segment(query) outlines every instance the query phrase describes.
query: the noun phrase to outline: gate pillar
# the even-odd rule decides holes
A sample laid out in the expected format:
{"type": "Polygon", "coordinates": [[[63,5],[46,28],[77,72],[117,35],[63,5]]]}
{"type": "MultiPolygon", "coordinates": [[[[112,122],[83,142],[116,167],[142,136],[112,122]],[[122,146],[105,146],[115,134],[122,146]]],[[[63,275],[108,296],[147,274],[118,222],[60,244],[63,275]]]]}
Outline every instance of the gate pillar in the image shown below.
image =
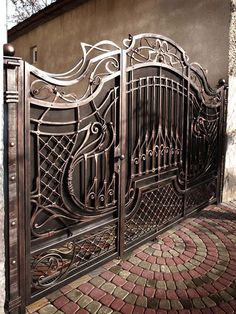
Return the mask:
{"type": "Polygon", "coordinates": [[[24,278],[24,249],[25,241],[20,241],[20,238],[24,239],[22,203],[24,181],[23,170],[24,159],[22,150],[23,144],[23,116],[22,95],[23,63],[20,58],[6,57],[4,59],[4,124],[5,170],[4,183],[6,195],[5,200],[5,239],[6,263],[5,267],[6,271],[6,298],[5,309],[8,314],[24,313],[24,306],[22,298],[24,287],[24,283],[22,279],[24,278]],[[19,185],[19,178],[21,181],[21,185],[19,185]]]}

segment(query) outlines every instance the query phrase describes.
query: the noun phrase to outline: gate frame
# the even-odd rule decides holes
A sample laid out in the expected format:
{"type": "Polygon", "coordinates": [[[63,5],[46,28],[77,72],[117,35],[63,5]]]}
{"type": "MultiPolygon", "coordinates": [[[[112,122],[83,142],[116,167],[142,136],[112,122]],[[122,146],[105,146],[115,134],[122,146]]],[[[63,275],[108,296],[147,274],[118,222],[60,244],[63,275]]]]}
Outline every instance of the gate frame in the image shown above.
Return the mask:
{"type": "MultiPolygon", "coordinates": [[[[6,303],[5,308],[8,313],[25,313],[27,294],[26,284],[27,280],[26,265],[27,258],[26,253],[29,248],[25,227],[28,224],[26,214],[24,213],[25,203],[25,183],[27,186],[27,179],[25,175],[25,164],[27,161],[25,158],[25,133],[28,131],[24,129],[26,115],[25,117],[24,106],[27,97],[24,93],[25,64],[20,58],[12,57],[4,57],[4,64],[5,89],[4,102],[5,148],[6,146],[4,164],[6,165],[5,180],[6,206],[5,223],[6,253],[6,303]]],[[[221,108],[219,135],[220,140],[219,147],[220,153],[218,157],[218,180],[216,196],[217,203],[221,202],[222,197],[225,151],[227,103],[227,86],[224,80],[220,80],[219,85],[225,90],[224,95],[224,106],[223,111],[221,108]]],[[[118,210],[119,214],[118,223],[118,235],[120,239],[118,251],[119,256],[124,256],[124,229],[125,211],[123,210],[125,202],[125,178],[123,176],[119,185],[118,202],[118,210]]],[[[126,102],[126,50],[121,48],[120,61],[120,86],[121,90],[120,95],[120,108],[122,108],[126,102]]],[[[124,127],[120,133],[120,139],[122,144],[121,152],[125,150],[126,136],[126,131],[124,127]]],[[[122,120],[126,118],[125,110],[120,110],[120,119],[122,120]]],[[[125,171],[125,163],[120,163],[121,172],[125,171]]],[[[166,230],[173,224],[166,226],[166,230]]],[[[189,213],[191,216],[195,211],[189,213]]]]}

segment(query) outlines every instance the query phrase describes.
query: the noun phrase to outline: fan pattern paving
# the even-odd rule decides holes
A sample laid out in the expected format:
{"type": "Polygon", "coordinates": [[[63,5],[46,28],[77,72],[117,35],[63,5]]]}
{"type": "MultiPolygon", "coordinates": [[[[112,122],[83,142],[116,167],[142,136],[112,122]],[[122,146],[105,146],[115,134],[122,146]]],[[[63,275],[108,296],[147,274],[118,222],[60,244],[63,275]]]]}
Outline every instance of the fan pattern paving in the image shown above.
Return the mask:
{"type": "Polygon", "coordinates": [[[149,314],[160,313],[236,313],[236,204],[231,203],[218,206],[210,206],[193,218],[187,218],[183,222],[167,231],[154,241],[144,245],[137,249],[124,261],[114,260],[98,270],[87,275],[53,293],[28,307],[28,313],[48,314],[53,313],[79,313],[145,313],[149,314]]]}

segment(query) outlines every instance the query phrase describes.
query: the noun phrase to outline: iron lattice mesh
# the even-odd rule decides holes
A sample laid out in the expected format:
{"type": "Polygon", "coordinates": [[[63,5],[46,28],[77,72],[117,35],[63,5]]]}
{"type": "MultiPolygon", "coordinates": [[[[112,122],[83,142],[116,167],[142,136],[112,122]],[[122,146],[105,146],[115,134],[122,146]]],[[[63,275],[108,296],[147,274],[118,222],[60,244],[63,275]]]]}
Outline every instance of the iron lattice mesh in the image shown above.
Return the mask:
{"type": "Polygon", "coordinates": [[[63,245],[59,247],[58,246],[43,253],[36,255],[32,255],[31,265],[32,273],[32,287],[33,291],[36,289],[43,289],[46,287],[54,287],[54,285],[60,283],[66,276],[70,276],[71,272],[83,270],[89,262],[98,258],[111,250],[115,250],[117,234],[117,226],[105,226],[101,231],[91,233],[67,242],[63,245]]]}
{"type": "Polygon", "coordinates": [[[148,233],[155,232],[164,224],[183,213],[183,195],[177,194],[171,182],[168,184],[158,188],[149,192],[146,192],[142,194],[140,205],[138,209],[135,213],[126,223],[125,238],[125,242],[128,243],[148,233]]]}
{"type": "Polygon", "coordinates": [[[51,136],[47,138],[39,137],[39,144],[40,142],[39,152],[40,160],[39,158],[40,180],[41,206],[42,205],[58,204],[56,205],[60,206],[63,204],[60,193],[61,177],[62,174],[72,148],[74,139],[74,135],[70,136],[64,135],[62,136],[51,136]]]}
{"type": "Polygon", "coordinates": [[[215,190],[216,192],[216,181],[211,181],[209,184],[209,182],[202,185],[198,187],[194,188],[189,192],[186,195],[186,204],[187,210],[189,210],[193,209],[202,204],[216,197],[215,190]]]}

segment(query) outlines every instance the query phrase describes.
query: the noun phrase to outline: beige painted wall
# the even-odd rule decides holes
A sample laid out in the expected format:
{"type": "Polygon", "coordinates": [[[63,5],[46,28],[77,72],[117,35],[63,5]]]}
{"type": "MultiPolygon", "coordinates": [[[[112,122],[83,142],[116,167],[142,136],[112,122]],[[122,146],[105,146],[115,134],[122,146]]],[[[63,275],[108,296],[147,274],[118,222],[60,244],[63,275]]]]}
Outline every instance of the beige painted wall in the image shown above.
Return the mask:
{"type": "Polygon", "coordinates": [[[182,46],[190,57],[191,62],[197,62],[207,69],[210,82],[215,85],[220,77],[227,78],[228,64],[228,36],[230,5],[230,0],[115,0],[91,0],[40,26],[13,42],[17,54],[30,63],[30,47],[37,45],[39,61],[36,66],[47,71],[56,73],[65,71],[72,67],[81,56],[80,42],[95,43],[104,39],[109,39],[121,45],[123,39],[127,37],[129,33],[134,34],[149,32],[158,33],[171,38],[182,46]]]}
{"type": "Polygon", "coordinates": [[[232,0],[231,10],[232,8],[231,19],[229,37],[230,41],[229,58],[229,91],[228,104],[227,127],[227,145],[225,167],[224,187],[223,194],[223,201],[229,201],[236,200],[236,0],[232,0]]]}

